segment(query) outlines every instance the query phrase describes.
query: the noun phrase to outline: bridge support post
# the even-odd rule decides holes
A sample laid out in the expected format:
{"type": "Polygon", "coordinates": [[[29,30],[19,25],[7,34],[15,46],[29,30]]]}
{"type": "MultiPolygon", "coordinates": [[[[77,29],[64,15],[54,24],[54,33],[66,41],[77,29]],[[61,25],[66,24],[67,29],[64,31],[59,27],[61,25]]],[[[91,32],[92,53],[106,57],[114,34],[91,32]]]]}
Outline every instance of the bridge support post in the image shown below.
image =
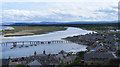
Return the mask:
{"type": "Polygon", "coordinates": [[[24,41],[23,44],[24,46],[24,41]]]}
{"type": "Polygon", "coordinates": [[[7,46],[7,41],[5,44],[6,48],[7,46]]]}

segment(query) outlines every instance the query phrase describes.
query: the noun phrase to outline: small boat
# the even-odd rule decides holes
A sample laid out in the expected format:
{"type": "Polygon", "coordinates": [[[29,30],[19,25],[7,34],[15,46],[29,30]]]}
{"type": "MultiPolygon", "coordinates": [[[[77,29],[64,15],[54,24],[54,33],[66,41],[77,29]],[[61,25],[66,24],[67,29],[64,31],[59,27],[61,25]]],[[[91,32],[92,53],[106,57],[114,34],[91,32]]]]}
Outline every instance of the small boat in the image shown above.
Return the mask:
{"type": "Polygon", "coordinates": [[[37,46],[36,43],[35,46],[37,46]]]}
{"type": "Polygon", "coordinates": [[[32,46],[34,45],[29,45],[32,46]]]}
{"type": "Polygon", "coordinates": [[[30,46],[26,46],[24,47],[28,47],[30,46]]]}
{"type": "Polygon", "coordinates": [[[18,47],[21,48],[21,47],[22,46],[18,47]]]}
{"type": "Polygon", "coordinates": [[[23,47],[23,45],[20,46],[23,47]]]}
{"type": "Polygon", "coordinates": [[[9,48],[12,49],[16,47],[14,47],[9,48]]]}

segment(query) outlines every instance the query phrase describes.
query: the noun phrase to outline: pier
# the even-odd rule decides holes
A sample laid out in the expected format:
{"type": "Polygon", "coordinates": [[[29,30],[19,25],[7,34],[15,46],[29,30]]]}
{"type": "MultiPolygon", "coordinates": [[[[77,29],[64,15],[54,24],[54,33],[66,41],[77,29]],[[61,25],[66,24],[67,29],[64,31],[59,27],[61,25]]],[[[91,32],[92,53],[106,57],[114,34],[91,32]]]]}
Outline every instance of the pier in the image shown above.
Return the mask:
{"type": "Polygon", "coordinates": [[[59,40],[56,40],[52,41],[18,41],[10,42],[6,42],[0,43],[1,46],[8,46],[9,44],[14,46],[21,45],[34,45],[47,44],[59,44],[68,43],[72,43],[69,41],[63,41],[59,40]]]}

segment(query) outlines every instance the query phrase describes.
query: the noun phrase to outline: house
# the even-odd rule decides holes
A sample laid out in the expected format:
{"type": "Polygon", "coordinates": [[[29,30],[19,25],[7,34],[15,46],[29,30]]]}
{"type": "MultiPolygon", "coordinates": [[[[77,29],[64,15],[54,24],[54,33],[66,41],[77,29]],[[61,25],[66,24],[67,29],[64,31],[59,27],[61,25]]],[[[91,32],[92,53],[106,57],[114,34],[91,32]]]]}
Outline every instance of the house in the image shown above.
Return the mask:
{"type": "Polygon", "coordinates": [[[70,56],[65,58],[65,63],[68,64],[72,63],[77,57],[78,56],[70,56]]]}
{"type": "Polygon", "coordinates": [[[39,62],[41,62],[41,64],[46,65],[59,65],[60,63],[58,59],[57,60],[56,56],[42,56],[39,58],[39,62]]]}
{"type": "Polygon", "coordinates": [[[56,55],[56,58],[60,60],[63,60],[64,59],[64,55],[63,54],[60,54],[56,55]]]}
{"type": "Polygon", "coordinates": [[[0,66],[5,67],[7,67],[9,64],[9,59],[0,59],[0,66]]]}
{"type": "Polygon", "coordinates": [[[100,67],[106,67],[106,65],[109,65],[111,67],[120,67],[120,59],[119,58],[117,59],[110,59],[109,61],[105,62],[105,64],[100,67]]]}
{"type": "Polygon", "coordinates": [[[49,55],[51,56],[46,55],[42,54],[44,55],[40,54],[42,55],[29,56],[31,57],[27,58],[27,62],[29,63],[35,61],[33,60],[37,60],[40,64],[41,62],[42,66],[49,65],[59,65],[60,62],[59,61],[56,56],[53,56],[49,55]]]}
{"type": "Polygon", "coordinates": [[[110,59],[114,58],[114,55],[111,53],[102,53],[98,52],[100,53],[88,53],[84,54],[84,60],[85,64],[89,65],[102,64],[110,59]]]}
{"type": "Polygon", "coordinates": [[[63,50],[62,50],[57,54],[67,54],[67,52],[66,52],[63,50]]]}
{"type": "Polygon", "coordinates": [[[34,61],[27,64],[28,66],[33,67],[42,67],[42,64],[36,60],[34,60],[34,61]]]}

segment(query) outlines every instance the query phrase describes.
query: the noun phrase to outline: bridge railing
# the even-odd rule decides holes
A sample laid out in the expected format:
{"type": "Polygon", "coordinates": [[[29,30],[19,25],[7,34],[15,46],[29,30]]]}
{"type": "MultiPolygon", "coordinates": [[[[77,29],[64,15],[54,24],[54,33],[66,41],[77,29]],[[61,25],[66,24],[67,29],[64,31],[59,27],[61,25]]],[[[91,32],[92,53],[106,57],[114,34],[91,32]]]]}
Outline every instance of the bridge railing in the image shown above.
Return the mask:
{"type": "Polygon", "coordinates": [[[12,45],[17,45],[15,46],[20,45],[33,45],[46,44],[53,44],[66,43],[72,43],[69,41],[63,41],[59,40],[56,40],[52,41],[18,41],[10,42],[6,42],[0,43],[1,46],[8,46],[9,44],[12,45]]]}

